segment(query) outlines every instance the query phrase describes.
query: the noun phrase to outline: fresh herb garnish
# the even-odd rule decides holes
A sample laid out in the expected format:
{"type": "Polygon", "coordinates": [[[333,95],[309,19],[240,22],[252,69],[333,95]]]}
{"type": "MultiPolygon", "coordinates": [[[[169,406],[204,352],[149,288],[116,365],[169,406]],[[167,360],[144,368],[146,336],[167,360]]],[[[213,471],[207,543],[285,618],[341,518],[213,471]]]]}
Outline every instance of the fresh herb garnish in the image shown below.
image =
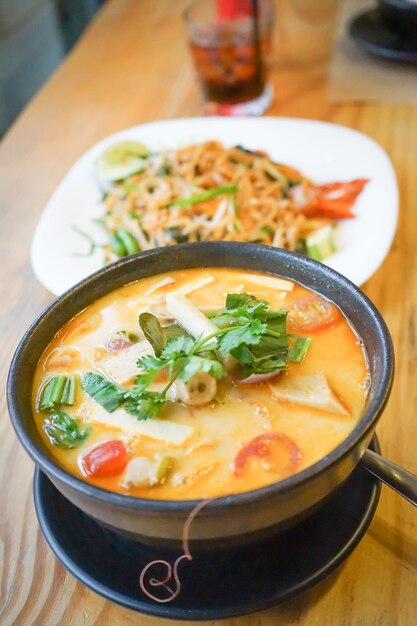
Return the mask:
{"type": "Polygon", "coordinates": [[[46,418],[43,428],[49,439],[52,444],[65,449],[76,448],[85,440],[89,433],[89,428],[80,428],[80,422],[74,417],[70,416],[64,412],[60,411],[56,411],[46,418]]]}
{"type": "Polygon", "coordinates": [[[139,394],[136,389],[125,393],[125,397],[126,401],[125,408],[127,412],[135,416],[139,420],[143,420],[152,419],[158,416],[166,402],[168,401],[164,395],[158,392],[142,391],[139,394]]]}
{"type": "Polygon", "coordinates": [[[287,310],[270,310],[267,302],[256,298],[246,293],[227,294],[225,309],[209,314],[219,329],[208,336],[197,339],[192,338],[176,324],[163,328],[157,318],[148,312],[139,315],[139,323],[146,337],[154,349],[154,354],[141,357],[137,362],[139,372],[134,381],[135,386],[130,390],[121,389],[100,375],[92,373],[84,375],[83,382],[84,390],[110,412],[123,404],[127,412],[142,420],[155,418],[169,400],[168,391],[177,379],[187,383],[199,372],[205,372],[218,379],[228,375],[222,361],[231,354],[242,367],[245,376],[283,371],[287,369],[288,361],[300,362],[304,357],[311,343],[311,339],[291,337],[292,345],[289,350],[289,337],[286,330],[287,310]],[[169,379],[162,391],[153,391],[149,388],[162,371],[169,379]]]}
{"type": "Polygon", "coordinates": [[[122,404],[125,391],[117,387],[116,385],[99,374],[91,372],[88,372],[83,376],[82,385],[85,392],[89,395],[107,411],[110,413],[114,411],[122,404]]]}
{"type": "Polygon", "coordinates": [[[156,377],[167,365],[166,361],[154,355],[146,355],[136,361],[140,371],[140,372],[135,378],[134,382],[138,391],[146,389],[153,381],[156,377]]]}
{"type": "Polygon", "coordinates": [[[42,390],[38,408],[41,411],[52,411],[60,405],[73,405],[75,401],[75,376],[68,377],[61,375],[50,379],[42,390]]]}
{"type": "Polygon", "coordinates": [[[139,315],[139,324],[146,338],[149,342],[154,350],[156,356],[160,355],[167,342],[178,337],[189,337],[188,333],[177,324],[175,323],[162,327],[157,317],[150,313],[146,312],[139,315]]]}
{"type": "Polygon", "coordinates": [[[180,377],[184,382],[188,382],[191,378],[199,372],[204,372],[212,375],[215,379],[219,379],[226,375],[224,367],[215,357],[203,357],[195,355],[188,359],[184,366],[181,370],[180,377]]]}
{"type": "Polygon", "coordinates": [[[228,294],[226,300],[226,308],[220,311],[208,315],[216,324],[223,328],[234,326],[234,329],[218,338],[219,349],[223,356],[229,353],[244,367],[245,375],[282,371],[286,369],[288,357],[288,338],[286,330],[286,321],[287,311],[279,310],[270,310],[266,301],[257,299],[246,293],[239,294],[228,294]]]}
{"type": "Polygon", "coordinates": [[[210,337],[195,341],[190,336],[180,336],[168,341],[159,356],[147,355],[138,360],[138,366],[142,372],[135,379],[135,388],[125,393],[126,402],[125,407],[126,411],[134,415],[139,419],[152,419],[158,415],[165,403],[169,401],[167,393],[177,378],[187,383],[197,372],[204,371],[219,379],[227,374],[223,364],[219,362],[214,352],[215,346],[210,337]],[[147,388],[162,370],[167,370],[170,380],[161,392],[151,392],[147,388]]]}
{"type": "Polygon", "coordinates": [[[147,312],[139,314],[139,324],[146,338],[151,345],[157,357],[160,355],[166,344],[166,336],[160,323],[156,316],[147,312]]]}

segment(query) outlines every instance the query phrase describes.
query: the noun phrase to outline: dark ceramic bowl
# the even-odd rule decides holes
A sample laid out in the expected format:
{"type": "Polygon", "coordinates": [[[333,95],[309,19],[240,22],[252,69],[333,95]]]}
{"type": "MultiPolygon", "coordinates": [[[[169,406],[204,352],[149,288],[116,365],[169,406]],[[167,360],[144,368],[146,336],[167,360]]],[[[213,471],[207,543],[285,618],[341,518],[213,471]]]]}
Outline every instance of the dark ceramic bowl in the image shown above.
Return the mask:
{"type": "Polygon", "coordinates": [[[359,462],[373,435],[376,424],[389,395],[393,373],[393,354],[390,336],[383,319],[370,301],[354,284],[326,266],[297,254],[262,245],[224,242],[210,242],[161,248],[131,256],[105,268],[79,283],[50,305],[30,327],[18,347],[11,366],[8,383],[8,404],[13,425],[21,442],[31,457],[48,476],[56,487],[75,505],[94,518],[116,530],[126,532],[148,542],[177,541],[181,539],[185,521],[199,501],[166,501],[142,499],[110,492],[91,485],[68,473],[53,459],[44,445],[34,423],[31,407],[31,383],[38,360],[56,332],[76,314],[105,294],[135,280],[167,271],[189,268],[229,267],[264,272],[286,277],[322,294],[337,304],[365,342],[372,382],[363,416],[354,430],[335,450],[312,466],[289,478],[253,491],[217,498],[203,508],[193,523],[193,539],[208,545],[220,541],[228,543],[246,541],[288,527],[321,503],[344,482],[359,462]]]}
{"type": "Polygon", "coordinates": [[[394,31],[406,35],[414,33],[414,34],[417,39],[417,4],[414,3],[407,0],[378,0],[380,12],[385,25],[394,31]]]}

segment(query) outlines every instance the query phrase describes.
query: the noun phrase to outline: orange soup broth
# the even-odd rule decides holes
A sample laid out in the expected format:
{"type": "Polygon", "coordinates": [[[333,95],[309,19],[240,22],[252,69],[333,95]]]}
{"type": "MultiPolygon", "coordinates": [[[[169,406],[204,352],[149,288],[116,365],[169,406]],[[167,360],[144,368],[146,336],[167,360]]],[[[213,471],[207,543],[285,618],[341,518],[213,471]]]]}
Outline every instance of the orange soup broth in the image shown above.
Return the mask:
{"type": "Polygon", "coordinates": [[[349,415],[340,415],[313,408],[280,401],[275,398],[270,384],[243,385],[228,378],[220,381],[216,401],[203,407],[191,407],[178,403],[165,405],[160,417],[177,423],[193,426],[192,435],[185,443],[178,445],[128,433],[96,423],[90,423],[91,432],[79,448],[67,450],[52,445],[43,430],[46,414],[37,411],[37,400],[42,388],[51,375],[77,375],[76,401],[73,407],[63,407],[68,413],[88,421],[95,402],[83,392],[78,376],[88,371],[95,371],[95,361],[106,353],[105,345],[114,331],[122,329],[138,334],[138,315],[169,292],[204,276],[214,277],[214,281],[186,296],[205,313],[224,308],[226,293],[244,291],[269,302],[272,309],[285,309],[294,301],[312,292],[297,284],[288,292],[257,284],[255,273],[228,269],[190,269],[143,279],[112,292],[97,301],[74,318],[57,334],[40,359],[33,382],[33,409],[35,422],[46,446],[57,462],[69,472],[96,486],[116,492],[152,499],[186,499],[215,497],[256,489],[286,477],[293,472],[289,470],[288,450],[278,443],[276,452],[283,460],[272,468],[260,458],[249,459],[240,477],[233,470],[235,456],[243,446],[259,435],[276,432],[289,436],[297,445],[301,454],[297,472],[308,467],[326,455],[343,441],[355,427],[363,411],[369,381],[365,354],[360,340],[344,317],[332,328],[308,334],[314,339],[306,357],[301,363],[289,363],[288,371],[279,375],[286,377],[313,375],[322,371],[339,401],[346,409],[349,415]],[[148,487],[125,488],[122,475],[104,478],[87,477],[82,464],[82,457],[96,445],[110,439],[120,439],[124,441],[131,456],[154,456],[157,452],[174,457],[174,467],[164,484],[148,487]],[[175,280],[149,294],[145,294],[167,276],[175,280]]]}

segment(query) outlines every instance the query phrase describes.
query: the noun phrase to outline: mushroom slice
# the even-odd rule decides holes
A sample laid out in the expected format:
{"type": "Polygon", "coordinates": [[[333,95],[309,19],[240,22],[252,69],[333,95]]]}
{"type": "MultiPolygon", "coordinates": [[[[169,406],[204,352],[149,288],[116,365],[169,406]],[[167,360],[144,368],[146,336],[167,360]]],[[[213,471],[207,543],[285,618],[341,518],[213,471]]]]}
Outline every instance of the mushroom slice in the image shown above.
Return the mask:
{"type": "Polygon", "coordinates": [[[186,384],[184,381],[178,380],[174,383],[176,395],[176,399],[188,405],[197,406],[205,405],[214,400],[217,390],[217,383],[215,377],[203,371],[196,373],[186,384]]]}

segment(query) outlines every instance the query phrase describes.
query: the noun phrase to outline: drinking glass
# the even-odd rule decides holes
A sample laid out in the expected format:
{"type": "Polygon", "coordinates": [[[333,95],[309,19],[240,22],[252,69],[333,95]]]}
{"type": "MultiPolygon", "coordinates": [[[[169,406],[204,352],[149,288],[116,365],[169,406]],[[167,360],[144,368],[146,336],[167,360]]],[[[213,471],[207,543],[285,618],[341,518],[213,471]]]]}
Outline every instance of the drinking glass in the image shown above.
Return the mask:
{"type": "Polygon", "coordinates": [[[271,44],[271,34],[273,22],[273,3],[269,0],[198,0],[185,9],[183,16],[188,33],[190,47],[198,79],[205,102],[205,110],[206,114],[231,115],[261,115],[271,103],[273,89],[268,79],[271,44]]]}

